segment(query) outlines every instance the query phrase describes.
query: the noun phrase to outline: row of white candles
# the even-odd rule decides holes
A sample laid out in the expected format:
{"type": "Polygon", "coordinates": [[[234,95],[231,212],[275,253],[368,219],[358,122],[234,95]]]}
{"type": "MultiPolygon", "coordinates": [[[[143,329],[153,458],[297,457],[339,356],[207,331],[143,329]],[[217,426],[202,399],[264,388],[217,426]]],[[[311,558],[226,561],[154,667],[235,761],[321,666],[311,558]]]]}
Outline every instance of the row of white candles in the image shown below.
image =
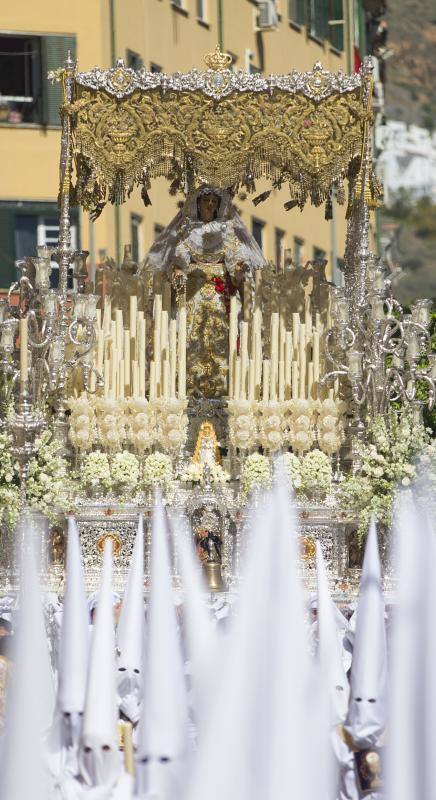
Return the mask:
{"type": "MultiPolygon", "coordinates": [[[[147,321],[143,311],[138,310],[136,295],[131,295],[130,300],[129,327],[124,327],[124,319],[122,310],[116,308],[113,313],[110,299],[105,299],[103,315],[97,311],[96,332],[96,347],[93,358],[94,367],[104,378],[104,396],[121,399],[127,396],[146,397],[147,349],[147,321]]],[[[179,309],[178,319],[170,319],[168,311],[162,309],[162,294],[156,294],[154,298],[153,321],[153,359],[148,363],[149,381],[149,400],[160,398],[165,399],[175,398],[184,399],[186,395],[186,308],[179,309]]],[[[91,389],[95,389],[95,375],[91,381],[91,389]]]]}
{"type": "Polygon", "coordinates": [[[292,330],[287,330],[285,317],[278,312],[271,313],[270,326],[270,358],[263,358],[262,325],[262,313],[259,307],[255,307],[252,323],[244,321],[240,323],[239,351],[237,346],[238,316],[236,298],[232,297],[230,309],[229,356],[229,396],[234,399],[245,399],[266,402],[279,400],[316,398],[319,386],[322,357],[320,346],[322,342],[323,328],[319,313],[316,314],[314,326],[309,298],[306,303],[304,322],[298,313],[292,313],[292,330]]]}

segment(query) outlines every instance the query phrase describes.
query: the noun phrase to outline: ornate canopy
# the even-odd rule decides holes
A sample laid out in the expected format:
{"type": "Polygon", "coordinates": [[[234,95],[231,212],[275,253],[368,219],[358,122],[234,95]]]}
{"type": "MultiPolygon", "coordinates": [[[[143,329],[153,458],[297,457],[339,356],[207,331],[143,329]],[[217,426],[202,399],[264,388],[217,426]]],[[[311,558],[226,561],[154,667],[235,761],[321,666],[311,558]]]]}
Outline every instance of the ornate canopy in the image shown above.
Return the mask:
{"type": "MultiPolygon", "coordinates": [[[[244,186],[250,192],[255,191],[255,179],[266,178],[276,187],[289,183],[290,198],[285,207],[302,206],[309,198],[316,206],[329,199],[332,188],[336,187],[339,201],[344,202],[343,178],[355,178],[364,160],[362,156],[371,120],[371,61],[365,60],[360,72],[351,76],[325,71],[319,62],[308,72],[265,77],[230,70],[230,57],[218,51],[205,57],[207,70],[170,74],[129,70],[120,60],[115,68],[104,70],[97,68],[85,73],[75,72],[71,101],[64,102],[63,111],[69,116],[75,177],[72,199],[97,215],[107,201],[120,204],[129,196],[135,185],[142,185],[142,196],[147,204],[151,178],[162,176],[169,178],[173,192],[204,181],[222,188],[244,186]]],[[[377,186],[369,175],[369,199],[376,200],[377,186]]],[[[266,192],[254,201],[267,198],[266,192]]]]}

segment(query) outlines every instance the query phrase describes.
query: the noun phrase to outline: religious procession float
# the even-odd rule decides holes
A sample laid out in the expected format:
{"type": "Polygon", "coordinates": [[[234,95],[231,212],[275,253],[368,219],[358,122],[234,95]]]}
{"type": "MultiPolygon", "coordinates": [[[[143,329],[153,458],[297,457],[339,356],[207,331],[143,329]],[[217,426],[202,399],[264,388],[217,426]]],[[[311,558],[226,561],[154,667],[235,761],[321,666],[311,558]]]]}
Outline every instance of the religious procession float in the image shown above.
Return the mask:
{"type": "MultiPolygon", "coordinates": [[[[0,584],[5,593],[14,586],[13,549],[15,523],[22,507],[31,507],[40,515],[42,572],[45,584],[62,593],[66,513],[76,514],[89,590],[97,585],[105,539],[112,539],[116,587],[123,585],[141,510],[147,527],[157,488],[171,516],[188,516],[210,591],[232,592],[238,584],[241,551],[246,543],[248,511],[278,473],[293,485],[300,519],[301,568],[308,588],[315,579],[315,544],[321,543],[334,593],[352,596],[357,585],[361,545],[371,514],[388,531],[396,485],[407,486],[423,466],[430,480],[436,475],[436,450],[423,422],[423,412],[434,407],[436,356],[432,351],[431,300],[418,300],[406,313],[393,296],[383,263],[370,250],[370,212],[381,203],[381,188],[372,166],[372,64],[368,58],[357,74],[329,73],[318,62],[311,71],[265,77],[230,70],[230,57],[218,51],[205,57],[206,70],[173,75],[132,70],[119,61],[115,68],[79,72],[71,58],[50,78],[62,82],[59,245],[17,262],[18,278],[0,304],[1,410],[0,504],[2,537],[0,584]],[[286,257],[282,270],[267,262],[232,202],[240,189],[253,196],[253,203],[267,202],[270,191],[287,187],[286,209],[295,214],[311,201],[331,218],[333,203],[347,204],[348,225],[342,289],[326,280],[327,261],[311,261],[303,266],[286,257]],[[138,188],[147,207],[156,177],[169,180],[169,192],[184,196],[180,211],[155,240],[143,263],[136,264],[127,245],[121,265],[108,258],[89,280],[86,252],[71,248],[70,208],[78,204],[96,219],[107,203],[121,204],[138,188]],[[52,286],[52,262],[58,262],[58,284],[52,286]]],[[[175,586],[180,578],[176,554],[172,566],[175,586]]],[[[149,562],[149,539],[146,535],[146,570],[149,562]]]]}

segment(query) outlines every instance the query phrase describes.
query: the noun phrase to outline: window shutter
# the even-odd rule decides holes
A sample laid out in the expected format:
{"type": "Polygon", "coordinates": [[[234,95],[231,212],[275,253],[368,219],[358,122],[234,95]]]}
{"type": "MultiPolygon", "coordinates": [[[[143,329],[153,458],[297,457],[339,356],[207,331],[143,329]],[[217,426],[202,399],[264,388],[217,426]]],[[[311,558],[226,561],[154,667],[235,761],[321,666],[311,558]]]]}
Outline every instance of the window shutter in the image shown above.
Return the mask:
{"type": "Polygon", "coordinates": [[[299,25],[305,25],[306,21],[306,0],[288,0],[288,19],[293,22],[299,25]]]}
{"type": "Polygon", "coordinates": [[[316,37],[323,39],[328,38],[329,34],[328,17],[329,19],[328,10],[328,0],[314,0],[314,17],[312,23],[312,31],[316,37]]]}
{"type": "Polygon", "coordinates": [[[52,70],[62,67],[69,50],[74,60],[76,56],[76,36],[43,36],[41,40],[42,91],[42,124],[47,125],[60,125],[59,107],[62,101],[62,90],[60,82],[52,84],[47,78],[47,73],[52,70]]]}
{"type": "Polygon", "coordinates": [[[0,240],[1,244],[0,253],[0,288],[7,289],[16,278],[15,261],[15,248],[14,235],[15,217],[13,209],[1,203],[0,204],[0,240]]]}
{"type": "MultiPolygon", "coordinates": [[[[332,45],[338,50],[344,50],[344,23],[330,26],[330,40],[332,45]]],[[[343,20],[343,0],[330,0],[330,20],[343,20]]]]}

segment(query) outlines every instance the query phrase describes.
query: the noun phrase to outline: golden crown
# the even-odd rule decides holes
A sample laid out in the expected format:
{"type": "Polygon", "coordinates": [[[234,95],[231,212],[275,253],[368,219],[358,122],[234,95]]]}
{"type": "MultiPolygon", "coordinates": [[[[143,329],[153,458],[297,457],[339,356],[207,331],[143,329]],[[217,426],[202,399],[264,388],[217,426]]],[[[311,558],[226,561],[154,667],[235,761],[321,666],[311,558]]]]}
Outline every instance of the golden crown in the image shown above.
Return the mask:
{"type": "Polygon", "coordinates": [[[220,48],[217,44],[215,51],[208,54],[204,57],[204,61],[209,69],[217,71],[221,71],[229,68],[232,62],[232,58],[229,54],[221,52],[220,48]]]}

